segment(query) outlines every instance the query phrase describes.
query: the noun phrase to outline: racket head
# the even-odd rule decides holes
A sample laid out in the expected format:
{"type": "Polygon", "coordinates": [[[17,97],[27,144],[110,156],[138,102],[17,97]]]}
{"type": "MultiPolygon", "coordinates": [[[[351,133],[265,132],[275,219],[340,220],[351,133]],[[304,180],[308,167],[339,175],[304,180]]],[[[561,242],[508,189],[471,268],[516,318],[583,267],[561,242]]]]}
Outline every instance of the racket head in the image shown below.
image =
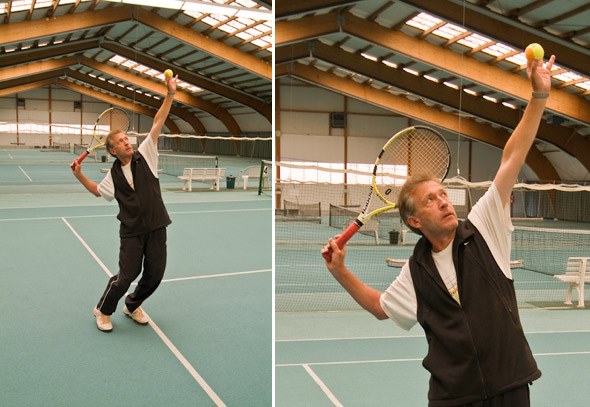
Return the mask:
{"type": "Polygon", "coordinates": [[[96,143],[98,143],[94,148],[105,144],[108,134],[115,130],[125,133],[128,131],[130,123],[129,117],[125,110],[115,107],[111,107],[100,114],[95,123],[93,136],[96,143]]]}
{"type": "MultiPolygon", "coordinates": [[[[442,135],[436,131],[426,126],[413,126],[401,130],[388,140],[377,157],[373,170],[371,186],[363,209],[357,218],[335,241],[339,248],[343,248],[348,241],[369,219],[378,214],[395,208],[397,199],[402,186],[410,176],[420,174],[427,174],[442,182],[447,176],[450,166],[451,154],[448,144],[442,135]],[[374,200],[375,195],[379,198],[374,200]]],[[[332,250],[330,249],[322,254],[327,261],[331,261],[332,250]]]]}
{"type": "Polygon", "coordinates": [[[395,207],[399,192],[405,180],[413,175],[426,174],[441,182],[445,179],[449,172],[451,161],[451,153],[448,143],[440,133],[430,127],[417,125],[403,129],[394,135],[384,146],[378,156],[373,169],[372,183],[374,194],[390,207],[395,207]]]}

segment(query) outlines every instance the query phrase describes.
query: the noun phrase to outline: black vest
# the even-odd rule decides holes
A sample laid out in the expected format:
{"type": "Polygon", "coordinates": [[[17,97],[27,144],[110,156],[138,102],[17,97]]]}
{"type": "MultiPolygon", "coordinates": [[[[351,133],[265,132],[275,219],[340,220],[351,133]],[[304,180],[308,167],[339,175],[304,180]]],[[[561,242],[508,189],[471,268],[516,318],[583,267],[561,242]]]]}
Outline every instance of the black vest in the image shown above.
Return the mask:
{"type": "Polygon", "coordinates": [[[410,270],[417,297],[417,318],[425,332],[428,343],[428,353],[422,364],[431,374],[428,397],[430,406],[451,406],[483,400],[528,383],[541,376],[523,331],[519,317],[513,281],[507,278],[496,263],[484,239],[470,221],[460,221],[452,248],[461,304],[457,303],[450,295],[439,274],[432,259],[430,242],[424,237],[418,242],[410,261],[410,270]]]}
{"type": "Polygon", "coordinates": [[[128,237],[150,232],[170,224],[171,222],[162,199],[159,181],[153,174],[143,156],[138,152],[134,152],[131,162],[131,170],[133,175],[134,189],[130,186],[125,177],[121,168],[121,163],[119,159],[114,162],[111,172],[115,190],[115,197],[119,205],[119,213],[117,217],[120,221],[120,237],[128,237]]]}

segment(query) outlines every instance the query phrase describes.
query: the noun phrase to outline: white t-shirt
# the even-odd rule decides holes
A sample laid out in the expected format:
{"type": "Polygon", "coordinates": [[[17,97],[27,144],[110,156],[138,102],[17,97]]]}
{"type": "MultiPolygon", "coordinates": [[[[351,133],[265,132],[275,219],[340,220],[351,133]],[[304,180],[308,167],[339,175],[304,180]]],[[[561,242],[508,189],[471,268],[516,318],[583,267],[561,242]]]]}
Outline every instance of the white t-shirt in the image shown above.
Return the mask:
{"type": "MultiPolygon", "coordinates": [[[[153,141],[152,137],[148,136],[139,146],[138,151],[142,154],[154,176],[158,179],[158,172],[157,170],[159,153],[158,152],[157,146],[153,141]]],[[[98,191],[103,198],[110,202],[114,199],[115,193],[115,189],[111,174],[111,170],[110,168],[105,177],[98,186],[98,191]]],[[[131,169],[131,161],[128,164],[121,167],[122,171],[130,186],[133,188],[133,177],[131,169]]]]}
{"type": "MultiPolygon", "coordinates": [[[[509,205],[503,207],[496,185],[492,184],[490,188],[476,204],[469,213],[468,218],[483,237],[499,267],[507,278],[512,279],[510,266],[511,237],[513,229],[510,217],[509,205]]],[[[407,331],[417,323],[417,301],[410,271],[409,262],[406,262],[399,275],[385,291],[381,296],[380,303],[383,310],[394,322],[407,331]]],[[[452,242],[445,249],[438,253],[433,253],[433,259],[441,277],[452,296],[457,289],[457,279],[452,257],[452,242]]],[[[458,292],[454,298],[459,301],[458,292]]]]}

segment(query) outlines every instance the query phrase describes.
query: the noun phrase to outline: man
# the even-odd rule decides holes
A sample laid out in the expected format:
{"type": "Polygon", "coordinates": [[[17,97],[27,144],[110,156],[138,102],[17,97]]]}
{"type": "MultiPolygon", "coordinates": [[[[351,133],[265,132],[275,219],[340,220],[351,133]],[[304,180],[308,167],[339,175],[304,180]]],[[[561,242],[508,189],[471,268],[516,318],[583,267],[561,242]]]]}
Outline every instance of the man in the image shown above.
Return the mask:
{"type": "Polygon", "coordinates": [[[401,218],[410,228],[423,236],[416,245],[413,255],[403,267],[400,274],[383,294],[363,284],[344,265],[345,250],[340,250],[332,238],[322,252],[333,250],[331,260],[325,263],[335,278],[361,306],[380,319],[390,318],[407,331],[417,322],[424,328],[430,349],[422,364],[431,374],[428,396],[430,406],[524,407],[530,405],[528,384],[541,376],[520,323],[510,267],[511,234],[513,229],[509,211],[511,191],[537,132],[551,86],[549,73],[556,57],[552,56],[545,68],[541,61],[528,62],[527,70],[534,92],[519,124],[505,145],[500,166],[491,187],[473,208],[466,221],[459,221],[450,200],[441,184],[425,175],[411,177],[401,189],[398,204],[401,218]]]}
{"type": "Polygon", "coordinates": [[[116,158],[114,164],[100,184],[90,181],[81,171],[81,164],[74,160],[71,166],[74,176],[94,195],[110,201],[115,198],[119,204],[120,236],[119,273],[111,278],[94,311],[98,329],[109,333],[112,329],[110,317],[115,310],[118,302],[141,272],[143,262],[143,274],[134,292],[126,297],[123,312],[140,325],[146,325],[149,321],[140,306],[156,289],[162,280],[166,264],[166,228],[171,222],[163,202],[158,177],[158,138],[168,116],[176,90],[177,75],[174,79],[166,77],[167,94],[154,118],[152,127],[148,136],[135,153],[125,133],[115,129],[107,136],[105,145],[108,152],[116,158]]]}

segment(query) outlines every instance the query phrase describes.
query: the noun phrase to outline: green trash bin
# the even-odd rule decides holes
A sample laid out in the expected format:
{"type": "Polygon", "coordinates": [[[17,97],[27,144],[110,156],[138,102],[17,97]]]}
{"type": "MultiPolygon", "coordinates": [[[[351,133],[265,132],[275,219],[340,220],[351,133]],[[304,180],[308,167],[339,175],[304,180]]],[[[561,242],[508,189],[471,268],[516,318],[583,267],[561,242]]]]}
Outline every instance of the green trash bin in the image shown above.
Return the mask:
{"type": "Polygon", "coordinates": [[[389,234],[389,238],[390,244],[395,245],[393,244],[397,245],[399,240],[399,232],[397,231],[390,231],[389,234]]]}
{"type": "Polygon", "coordinates": [[[227,189],[234,189],[235,185],[235,177],[231,175],[226,177],[226,185],[227,189]]]}

